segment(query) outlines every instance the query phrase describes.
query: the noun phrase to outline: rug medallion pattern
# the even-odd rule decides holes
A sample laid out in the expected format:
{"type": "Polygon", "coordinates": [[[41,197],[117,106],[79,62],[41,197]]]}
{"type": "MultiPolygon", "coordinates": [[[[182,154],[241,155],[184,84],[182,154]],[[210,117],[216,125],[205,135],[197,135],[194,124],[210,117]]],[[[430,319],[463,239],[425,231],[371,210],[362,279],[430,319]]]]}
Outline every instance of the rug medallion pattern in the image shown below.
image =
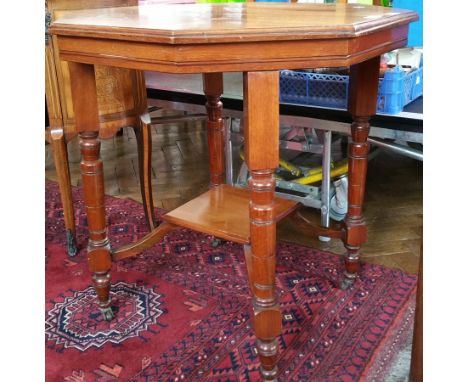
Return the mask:
{"type": "Polygon", "coordinates": [[[112,307],[115,317],[112,321],[105,321],[95,302],[96,296],[92,286],[82,291],[76,291],[69,297],[65,297],[64,302],[57,302],[53,308],[49,310],[46,322],[46,335],[57,344],[63,343],[66,348],[73,347],[81,351],[85,350],[93,346],[100,347],[109,342],[116,344],[123,342],[129,338],[137,336],[151,325],[155,324],[163,311],[158,308],[162,303],[158,300],[161,296],[152,290],[132,284],[120,282],[112,285],[112,307]]]}

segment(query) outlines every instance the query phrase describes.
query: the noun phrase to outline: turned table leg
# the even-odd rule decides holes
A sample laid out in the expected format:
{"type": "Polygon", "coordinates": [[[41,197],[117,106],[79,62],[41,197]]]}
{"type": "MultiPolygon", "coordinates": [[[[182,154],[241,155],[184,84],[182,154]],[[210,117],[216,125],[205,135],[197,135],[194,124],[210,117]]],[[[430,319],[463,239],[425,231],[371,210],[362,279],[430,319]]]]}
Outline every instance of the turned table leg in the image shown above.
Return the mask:
{"type": "Polygon", "coordinates": [[[369,117],[375,114],[376,109],[378,86],[380,57],[376,57],[366,61],[352,66],[350,74],[348,110],[352,114],[353,120],[351,127],[351,139],[348,150],[349,183],[348,192],[348,212],[344,221],[346,230],[345,245],[347,252],[345,256],[345,274],[340,286],[344,289],[352,286],[359,270],[359,252],[361,247],[367,240],[367,227],[362,213],[364,197],[369,146],[367,139],[370,130],[369,117]]]}
{"type": "Polygon", "coordinates": [[[105,216],[103,164],[100,158],[100,142],[98,137],[99,121],[94,69],[93,65],[74,63],[70,62],[70,75],[76,126],[80,136],[80,148],[82,157],[81,170],[83,184],[84,200],[86,210],[89,234],[88,249],[88,263],[98,298],[98,304],[105,318],[109,320],[113,318],[110,295],[111,277],[110,273],[111,265],[111,258],[110,247],[107,232],[105,216]]]}
{"type": "Polygon", "coordinates": [[[207,122],[210,168],[210,187],[216,186],[225,183],[224,146],[224,125],[222,117],[222,103],[220,99],[223,92],[223,77],[222,73],[205,73],[203,76],[203,82],[204,92],[207,98],[206,107],[208,118],[207,122]]]}
{"type": "MultiPolygon", "coordinates": [[[[223,92],[223,73],[203,73],[203,86],[205,95],[207,99],[206,105],[207,115],[207,128],[209,155],[210,177],[210,187],[214,187],[225,183],[225,176],[224,123],[222,117],[222,109],[223,105],[220,99],[223,92]]],[[[216,247],[225,241],[215,237],[212,242],[212,246],[216,247]]]]}
{"type": "Polygon", "coordinates": [[[261,373],[264,381],[277,381],[277,358],[278,348],[277,337],[281,331],[281,315],[275,289],[276,241],[276,224],[274,218],[274,200],[275,180],[273,174],[278,165],[279,135],[279,81],[278,72],[246,72],[244,76],[244,113],[246,148],[245,153],[246,161],[251,174],[250,186],[251,198],[249,209],[250,217],[250,239],[251,247],[246,247],[246,260],[248,264],[249,279],[253,295],[254,329],[257,340],[257,349],[261,364],[261,373]]]}

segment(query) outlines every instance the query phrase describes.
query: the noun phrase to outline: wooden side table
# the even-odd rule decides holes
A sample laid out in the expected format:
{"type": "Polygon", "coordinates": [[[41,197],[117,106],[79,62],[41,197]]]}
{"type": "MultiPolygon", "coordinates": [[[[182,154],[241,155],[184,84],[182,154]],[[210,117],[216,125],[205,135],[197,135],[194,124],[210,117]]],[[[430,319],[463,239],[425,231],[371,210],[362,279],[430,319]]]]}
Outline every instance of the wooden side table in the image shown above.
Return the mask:
{"type": "Polygon", "coordinates": [[[88,258],[100,305],[107,318],[113,317],[109,295],[111,262],[137,253],[142,249],[155,243],[176,226],[187,227],[244,244],[249,280],[253,295],[254,325],[263,380],[274,381],[277,377],[277,337],[281,329],[281,315],[275,291],[276,222],[296,208],[295,203],[274,197],[275,181],[273,174],[278,165],[279,119],[279,70],[351,65],[348,108],[354,120],[351,126],[352,141],[349,148],[349,210],[341,234],[346,246],[344,286],[349,285],[356,276],[359,266],[359,249],[366,239],[367,231],[362,212],[367,164],[369,117],[375,113],[379,73],[379,55],[406,45],[409,22],[417,19],[416,13],[402,10],[358,5],[333,4],[233,3],[226,4],[154,5],[97,10],[66,12],[50,27],[62,59],[69,61],[76,126],[80,132],[82,159],[81,166],[89,229],[88,258]],[[210,190],[192,201],[166,214],[163,223],[140,241],[116,250],[110,249],[105,221],[102,163],[99,157],[99,124],[93,64],[175,73],[203,73],[208,115],[208,134],[211,180],[210,190]],[[246,147],[245,156],[251,174],[250,191],[238,190],[224,184],[222,106],[220,99],[223,90],[221,72],[244,71],[244,114],[246,147]],[[79,96],[83,91],[90,95],[85,98],[79,96]]]}

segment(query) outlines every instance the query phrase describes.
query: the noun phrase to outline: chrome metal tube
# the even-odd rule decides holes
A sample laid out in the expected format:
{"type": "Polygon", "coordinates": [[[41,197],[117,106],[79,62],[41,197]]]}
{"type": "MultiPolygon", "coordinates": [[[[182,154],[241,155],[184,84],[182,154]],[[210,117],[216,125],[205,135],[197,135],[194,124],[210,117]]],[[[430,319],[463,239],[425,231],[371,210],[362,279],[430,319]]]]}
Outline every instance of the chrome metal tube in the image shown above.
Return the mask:
{"type": "Polygon", "coordinates": [[[152,117],[151,120],[151,124],[164,124],[175,123],[184,122],[201,121],[205,121],[206,119],[206,114],[187,114],[183,116],[170,116],[152,117]]]}
{"type": "Polygon", "coordinates": [[[324,140],[323,145],[322,168],[322,188],[321,199],[322,203],[321,208],[321,225],[328,228],[330,221],[330,179],[331,151],[331,144],[332,132],[329,130],[323,133],[324,140]]]}
{"type": "Polygon", "coordinates": [[[423,153],[420,151],[407,146],[405,146],[398,144],[381,140],[382,139],[368,137],[368,142],[384,149],[389,150],[402,155],[421,161],[423,161],[423,153]]]}
{"type": "Polygon", "coordinates": [[[232,151],[231,132],[232,118],[224,118],[224,128],[225,150],[225,159],[226,183],[232,186],[234,185],[233,176],[233,156],[232,151]]]}

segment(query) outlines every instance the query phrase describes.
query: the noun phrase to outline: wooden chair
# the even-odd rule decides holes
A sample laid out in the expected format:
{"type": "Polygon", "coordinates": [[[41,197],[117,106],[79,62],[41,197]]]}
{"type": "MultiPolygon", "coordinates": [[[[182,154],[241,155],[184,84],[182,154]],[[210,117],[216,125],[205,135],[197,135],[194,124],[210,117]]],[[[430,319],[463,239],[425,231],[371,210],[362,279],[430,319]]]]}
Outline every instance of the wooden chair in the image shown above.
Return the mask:
{"type": "MultiPolygon", "coordinates": [[[[139,171],[142,199],[147,222],[150,230],[155,228],[151,183],[151,122],[149,117],[141,118],[148,111],[144,75],[143,71],[96,66],[96,80],[101,128],[100,129],[100,138],[109,138],[115,135],[121,128],[131,126],[134,130],[137,140],[139,163],[139,171]]],[[[66,143],[77,135],[74,124],[74,112],[71,97],[71,89],[69,69],[68,63],[60,60],[54,38],[48,38],[46,31],[45,59],[46,63],[46,99],[49,121],[49,127],[46,131],[46,139],[52,146],[63,208],[67,238],[68,254],[73,257],[77,251],[75,240],[75,224],[66,143]]],[[[137,5],[139,0],[46,0],[46,10],[50,13],[45,17],[52,20],[64,10],[126,6],[137,5]]]]}

